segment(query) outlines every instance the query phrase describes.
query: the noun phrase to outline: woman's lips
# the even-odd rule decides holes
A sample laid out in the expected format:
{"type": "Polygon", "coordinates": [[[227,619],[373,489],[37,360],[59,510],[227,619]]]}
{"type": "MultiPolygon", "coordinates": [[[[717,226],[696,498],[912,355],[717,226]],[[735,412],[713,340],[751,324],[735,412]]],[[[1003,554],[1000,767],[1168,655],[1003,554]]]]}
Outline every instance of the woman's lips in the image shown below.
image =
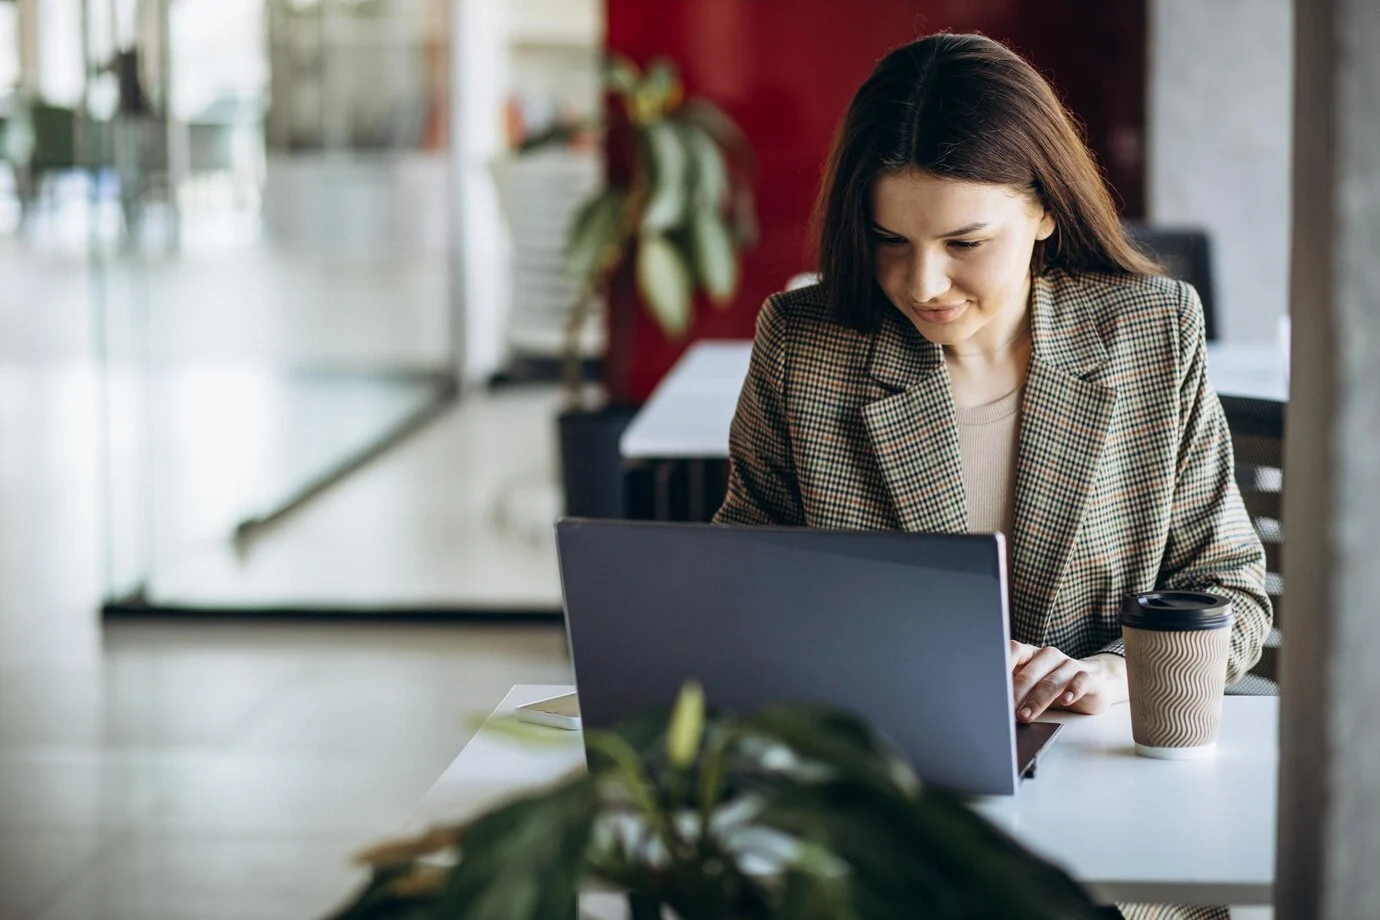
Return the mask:
{"type": "Polygon", "coordinates": [[[921,320],[928,323],[941,324],[952,322],[960,316],[967,306],[967,301],[949,305],[939,305],[917,306],[912,308],[913,313],[921,320]]]}

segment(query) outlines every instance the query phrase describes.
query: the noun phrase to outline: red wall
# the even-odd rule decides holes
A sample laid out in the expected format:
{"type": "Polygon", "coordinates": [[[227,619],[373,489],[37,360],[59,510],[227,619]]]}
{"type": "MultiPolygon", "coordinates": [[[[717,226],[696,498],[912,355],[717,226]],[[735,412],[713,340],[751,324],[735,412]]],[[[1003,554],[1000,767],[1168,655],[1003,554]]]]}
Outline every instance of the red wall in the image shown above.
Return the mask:
{"type": "MultiPolygon", "coordinates": [[[[664,54],[678,62],[689,93],[715,101],[744,128],[761,164],[757,195],[761,243],[745,255],[741,292],[731,309],[721,312],[700,304],[691,332],[691,338],[750,338],[759,304],[796,272],[811,269],[807,224],[829,143],[853,92],[888,49],[915,37],[938,30],[980,31],[1013,45],[1049,76],[1087,128],[1089,142],[1123,201],[1127,216],[1142,216],[1146,0],[782,0],[607,0],[608,47],[639,62],[664,54]]],[[[637,305],[626,282],[613,292],[610,314],[610,351],[606,377],[615,402],[641,402],[689,344],[668,342],[637,305]]]]}

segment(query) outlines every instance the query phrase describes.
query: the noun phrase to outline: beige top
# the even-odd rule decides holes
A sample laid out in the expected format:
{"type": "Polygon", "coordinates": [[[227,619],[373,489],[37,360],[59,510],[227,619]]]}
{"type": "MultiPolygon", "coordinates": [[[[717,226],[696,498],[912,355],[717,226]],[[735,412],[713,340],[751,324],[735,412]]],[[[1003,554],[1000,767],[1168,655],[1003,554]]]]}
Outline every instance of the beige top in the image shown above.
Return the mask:
{"type": "Polygon", "coordinates": [[[1012,533],[1014,479],[1022,388],[986,405],[955,409],[967,507],[969,533],[1003,532],[1008,535],[1012,533]]]}

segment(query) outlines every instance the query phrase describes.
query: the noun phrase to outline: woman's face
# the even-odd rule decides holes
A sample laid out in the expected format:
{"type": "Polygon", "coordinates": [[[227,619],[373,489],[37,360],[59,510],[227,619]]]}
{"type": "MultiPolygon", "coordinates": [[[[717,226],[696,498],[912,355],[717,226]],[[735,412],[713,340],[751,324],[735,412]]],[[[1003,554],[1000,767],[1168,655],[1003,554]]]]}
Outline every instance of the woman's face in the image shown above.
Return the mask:
{"type": "Polygon", "coordinates": [[[1054,230],[1054,220],[1029,193],[1003,185],[957,181],[914,170],[878,178],[871,187],[871,228],[875,276],[894,307],[909,319],[926,339],[959,352],[992,349],[1005,344],[1019,331],[1028,298],[1030,264],[1035,241],[1048,238],[1054,230]]]}

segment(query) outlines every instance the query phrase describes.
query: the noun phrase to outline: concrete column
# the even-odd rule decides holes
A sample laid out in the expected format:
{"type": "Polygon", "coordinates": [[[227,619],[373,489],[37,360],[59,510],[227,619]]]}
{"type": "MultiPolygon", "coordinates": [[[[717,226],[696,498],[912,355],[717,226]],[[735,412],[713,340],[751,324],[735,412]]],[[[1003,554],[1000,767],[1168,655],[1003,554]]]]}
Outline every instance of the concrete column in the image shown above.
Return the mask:
{"type": "Polygon", "coordinates": [[[1292,0],[1150,0],[1147,120],[1147,207],[1150,220],[1168,226],[1191,225],[1204,227],[1212,238],[1219,333],[1227,340],[1274,341],[1288,295],[1289,122],[1291,78],[1292,0]]]}
{"type": "Polygon", "coordinates": [[[1296,0],[1291,314],[1293,333],[1286,483],[1287,549],[1284,568],[1289,626],[1284,653],[1276,915],[1280,918],[1380,918],[1380,574],[1380,256],[1380,54],[1380,5],[1373,0],[1296,0]]]}

